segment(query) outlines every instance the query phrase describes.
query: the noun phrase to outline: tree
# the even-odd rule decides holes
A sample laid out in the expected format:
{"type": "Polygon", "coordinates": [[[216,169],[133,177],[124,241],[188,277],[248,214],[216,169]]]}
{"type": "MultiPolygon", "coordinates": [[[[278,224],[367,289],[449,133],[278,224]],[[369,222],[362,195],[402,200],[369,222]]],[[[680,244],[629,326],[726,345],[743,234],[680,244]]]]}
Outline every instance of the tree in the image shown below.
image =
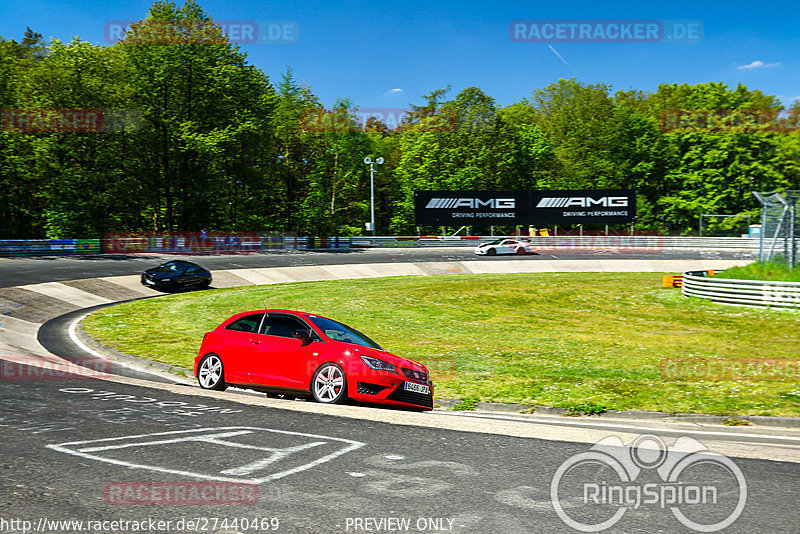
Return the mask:
{"type": "Polygon", "coordinates": [[[663,223],[655,209],[657,202],[665,192],[663,184],[669,149],[655,118],[648,115],[647,95],[635,91],[619,92],[612,98],[610,86],[605,84],[585,85],[573,80],[562,80],[534,92],[532,104],[535,122],[551,144],[555,159],[552,171],[538,181],[537,186],[555,189],[582,189],[633,188],[637,190],[637,224],[640,229],[664,230],[663,223]]]}
{"type": "MultiPolygon", "coordinates": [[[[778,134],[758,132],[750,128],[724,125],[718,129],[678,130],[666,129],[665,138],[671,150],[660,198],[656,201],[655,210],[666,228],[687,233],[697,230],[700,214],[758,214],[758,204],[751,191],[775,189],[786,183],[781,167],[792,167],[781,157],[778,134]]],[[[768,110],[777,112],[781,107],[776,99],[757,90],[751,91],[741,83],[732,91],[723,83],[709,83],[693,85],[661,84],[658,92],[647,97],[650,112],[659,118],[667,110],[699,111],[705,116],[712,114],[723,118],[726,112],[734,110],[768,110]]]]}
{"type": "Polygon", "coordinates": [[[694,231],[700,213],[757,213],[753,190],[800,188],[800,102],[785,111],[776,98],[740,84],[733,89],[722,83],[662,84],[654,94],[632,89],[611,93],[611,86],[563,79],[534,91],[531,97],[502,108],[478,87],[468,87],[449,99],[449,86],[424,94],[393,131],[375,117],[360,125],[353,102],[342,98],[326,111],[310,87],[296,82],[290,68],[275,89],[262,71],[256,69],[194,0],[179,6],[168,0],[156,0],[145,19],[131,25],[120,43],[106,48],[81,41],[44,43],[41,35],[28,28],[20,41],[0,39],[0,105],[4,109],[0,140],[0,237],[90,237],[113,231],[193,230],[204,227],[225,230],[269,230],[316,234],[360,234],[369,215],[369,175],[363,157],[385,158],[375,175],[378,232],[412,233],[415,189],[482,190],[636,188],[638,229],[682,233],[694,231]],[[70,113],[101,118],[96,128],[42,127],[44,118],[70,113]],[[734,123],[705,127],[701,119],[730,117],[770,119],[772,127],[734,123]],[[37,128],[14,121],[17,116],[38,117],[37,128]]]}
{"type": "Polygon", "coordinates": [[[552,159],[552,151],[546,136],[533,122],[533,114],[529,105],[521,104],[498,110],[493,99],[474,86],[461,91],[452,101],[440,101],[446,90],[441,89],[424,96],[427,105],[415,107],[408,122],[413,126],[403,130],[399,146],[400,156],[396,173],[400,195],[396,202],[397,208],[392,224],[392,231],[406,232],[413,228],[413,193],[417,190],[485,190],[524,189],[532,187],[537,179],[547,175],[552,159]],[[437,127],[446,124],[449,128],[428,130],[423,126],[434,117],[440,117],[437,127]]]}
{"type": "Polygon", "coordinates": [[[21,83],[27,72],[42,60],[46,52],[41,34],[34,32],[28,27],[21,42],[0,38],[0,108],[3,112],[2,122],[3,126],[0,130],[0,237],[29,236],[36,235],[41,231],[40,208],[38,201],[32,194],[39,185],[28,170],[36,159],[27,140],[27,136],[13,130],[7,123],[10,111],[24,107],[21,83]]]}
{"type": "MultiPolygon", "coordinates": [[[[153,5],[147,18],[133,25],[117,47],[121,47],[133,70],[134,105],[143,114],[143,128],[139,135],[141,149],[135,157],[148,207],[147,218],[152,218],[155,229],[188,229],[208,226],[235,229],[241,227],[243,219],[252,223],[252,215],[241,216],[242,206],[252,207],[264,197],[251,190],[270,191],[270,186],[259,179],[267,169],[260,152],[271,143],[272,127],[270,119],[276,100],[268,79],[262,72],[246,64],[246,56],[235,46],[229,43],[223,33],[193,0],[188,0],[180,9],[170,2],[159,0],[153,5]]],[[[259,216],[267,216],[270,206],[261,205],[259,216]]]]}

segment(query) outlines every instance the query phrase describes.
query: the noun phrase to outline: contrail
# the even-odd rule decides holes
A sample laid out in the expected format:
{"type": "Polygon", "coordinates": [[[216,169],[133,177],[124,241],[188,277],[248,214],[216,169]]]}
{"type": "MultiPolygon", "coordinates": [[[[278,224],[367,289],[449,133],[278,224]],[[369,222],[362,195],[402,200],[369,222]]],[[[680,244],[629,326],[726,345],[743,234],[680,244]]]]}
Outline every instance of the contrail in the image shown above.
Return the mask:
{"type": "Polygon", "coordinates": [[[576,77],[579,77],[577,73],[565,59],[550,45],[548,45],[548,46],[559,59],[571,70],[576,77]]]}

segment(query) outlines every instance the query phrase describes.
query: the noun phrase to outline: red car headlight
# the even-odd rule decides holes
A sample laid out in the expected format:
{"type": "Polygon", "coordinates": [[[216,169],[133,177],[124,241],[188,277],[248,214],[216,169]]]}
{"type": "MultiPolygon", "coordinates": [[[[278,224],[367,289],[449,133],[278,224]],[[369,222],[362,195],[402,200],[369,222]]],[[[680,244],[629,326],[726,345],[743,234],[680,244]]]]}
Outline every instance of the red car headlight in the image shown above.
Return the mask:
{"type": "Polygon", "coordinates": [[[361,355],[362,360],[370,369],[387,371],[397,373],[396,368],[392,365],[384,361],[379,359],[361,355]]]}

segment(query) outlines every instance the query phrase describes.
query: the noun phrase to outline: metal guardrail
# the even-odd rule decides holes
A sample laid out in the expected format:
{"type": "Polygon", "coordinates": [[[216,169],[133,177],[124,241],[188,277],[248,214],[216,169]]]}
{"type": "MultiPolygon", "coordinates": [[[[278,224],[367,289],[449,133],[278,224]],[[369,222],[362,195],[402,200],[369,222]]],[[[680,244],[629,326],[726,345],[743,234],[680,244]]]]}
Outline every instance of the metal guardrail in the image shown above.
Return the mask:
{"type": "Polygon", "coordinates": [[[704,276],[698,272],[689,272],[683,274],[682,295],[709,299],[713,302],[731,305],[774,308],[796,310],[800,311],[800,282],[791,282],[730,279],[704,276]]]}
{"type": "Polygon", "coordinates": [[[58,255],[91,254],[96,254],[101,252],[101,240],[97,239],[37,239],[35,240],[0,240],[0,256],[58,255]]]}
{"type": "MultiPolygon", "coordinates": [[[[519,238],[529,241],[534,247],[544,248],[591,249],[614,249],[629,248],[659,250],[670,248],[703,249],[735,249],[756,251],[759,246],[759,238],[722,237],[642,236],[519,236],[519,238]]],[[[481,242],[499,239],[506,236],[438,236],[404,237],[376,236],[378,237],[351,237],[351,244],[355,247],[413,247],[440,246],[466,247],[476,245],[481,242]]]]}
{"type": "Polygon", "coordinates": [[[739,249],[758,250],[759,242],[758,238],[724,237],[694,237],[672,236],[635,236],[536,236],[529,238],[533,245],[545,248],[549,246],[559,248],[565,247],[582,248],[638,248],[653,249],[676,248],[701,249],[739,249]]]}
{"type": "Polygon", "coordinates": [[[278,250],[337,249],[350,248],[350,237],[285,236],[249,234],[245,235],[230,234],[216,235],[200,238],[198,232],[182,232],[178,233],[141,236],[129,235],[112,235],[102,239],[72,239],[0,240],[0,256],[39,256],[85,254],[130,254],[145,253],[168,254],[212,254],[235,253],[254,253],[278,250]]]}

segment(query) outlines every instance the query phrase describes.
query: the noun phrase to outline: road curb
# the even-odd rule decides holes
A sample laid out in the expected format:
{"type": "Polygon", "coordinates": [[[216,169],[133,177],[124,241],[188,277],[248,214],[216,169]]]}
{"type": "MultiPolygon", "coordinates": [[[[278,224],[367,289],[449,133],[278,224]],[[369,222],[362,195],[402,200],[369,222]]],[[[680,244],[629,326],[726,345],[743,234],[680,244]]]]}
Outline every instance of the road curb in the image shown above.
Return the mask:
{"type": "MultiPolygon", "coordinates": [[[[370,275],[384,276],[467,273],[476,272],[483,274],[509,272],[510,266],[516,268],[511,272],[556,272],[560,271],[552,266],[573,260],[562,260],[539,262],[534,266],[511,261],[495,262],[479,262],[470,259],[459,262],[447,261],[425,262],[337,264],[287,267],[273,267],[215,270],[215,275],[223,272],[235,278],[236,283],[245,282],[247,286],[256,282],[236,275],[237,270],[244,274],[259,275],[259,283],[280,283],[285,280],[260,280],[267,277],[266,273],[290,273],[297,276],[293,280],[286,274],[281,275],[289,281],[307,281],[309,268],[325,272],[324,280],[335,280],[345,278],[363,278],[365,269],[371,270],[370,275]]],[[[800,427],[800,417],[740,416],[719,416],[704,414],[672,414],[660,412],[609,410],[599,415],[582,414],[578,417],[589,418],[655,420],[694,423],[719,424],[730,418],[747,421],[755,425],[781,427],[800,427]]],[[[190,369],[140,358],[114,349],[104,345],[87,334],[79,323],[75,329],[76,336],[87,346],[112,360],[146,371],[193,379],[190,369]]],[[[718,265],[721,261],[738,263],[743,260],[667,260],[663,259],[631,260],[614,259],[593,261],[590,271],[594,272],[601,261],[605,267],[602,272],[629,272],[632,262],[636,261],[638,266],[635,272],[662,272],[676,269],[665,268],[672,262],[680,262],[683,270],[687,262],[718,265]]],[[[499,403],[479,402],[475,407],[478,411],[557,416],[573,416],[562,408],[499,403]]],[[[105,281],[115,282],[130,279],[135,281],[129,283],[138,289],[137,277],[132,275],[101,277],[105,281]]],[[[446,409],[451,409],[461,401],[454,399],[434,399],[435,404],[446,409]]],[[[70,290],[69,295],[78,295],[74,290],[70,290]]],[[[39,286],[56,282],[33,284],[39,286]]],[[[124,283],[119,283],[122,288],[129,287],[124,283]]]]}
{"type": "MultiPolygon", "coordinates": [[[[582,418],[601,419],[651,420],[655,421],[710,424],[723,425],[728,419],[747,421],[756,426],[800,428],[800,417],[736,415],[719,415],[688,413],[673,413],[635,410],[608,410],[598,414],[571,414],[567,409],[555,407],[485,402],[481,401],[476,404],[474,410],[463,410],[485,412],[542,415],[582,418]]],[[[434,399],[434,406],[451,410],[462,401],[455,399],[434,399]]]]}
{"type": "Polygon", "coordinates": [[[80,341],[90,348],[102,354],[112,360],[121,362],[145,371],[153,372],[154,371],[177,377],[188,378],[192,378],[192,370],[182,367],[158,362],[135,356],[116,350],[101,343],[94,338],[87,334],[83,328],[83,318],[76,324],[75,333],[80,341]]]}
{"type": "MultiPolygon", "coordinates": [[[[472,411],[512,414],[523,414],[593,419],[612,419],[710,424],[723,425],[726,420],[731,419],[747,421],[756,426],[800,428],[800,417],[733,415],[719,415],[688,413],[674,413],[634,410],[607,410],[598,414],[571,414],[568,409],[558,407],[489,402],[479,401],[472,411]]],[[[84,331],[81,321],[75,329],[76,334],[83,343],[113,360],[117,360],[147,371],[156,371],[175,376],[193,379],[190,369],[141,358],[116,350],[99,342],[84,331]]],[[[457,399],[444,399],[434,398],[434,406],[450,411],[463,401],[457,399]]]]}

